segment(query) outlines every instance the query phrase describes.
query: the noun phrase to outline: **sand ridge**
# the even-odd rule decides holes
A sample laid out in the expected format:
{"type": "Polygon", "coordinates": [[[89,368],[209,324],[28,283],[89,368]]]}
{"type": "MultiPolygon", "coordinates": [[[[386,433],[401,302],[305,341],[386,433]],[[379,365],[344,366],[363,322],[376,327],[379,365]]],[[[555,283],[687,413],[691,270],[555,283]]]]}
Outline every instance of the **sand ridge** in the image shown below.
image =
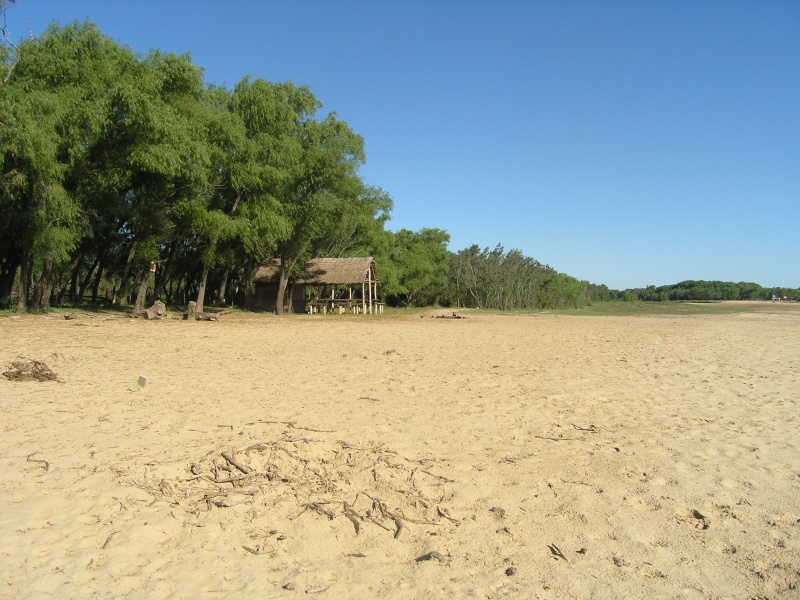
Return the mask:
{"type": "Polygon", "coordinates": [[[459,321],[415,316],[387,317],[227,315],[221,323],[29,316],[0,319],[0,367],[22,356],[44,362],[60,376],[57,382],[16,382],[0,377],[3,418],[0,539],[3,597],[187,598],[192,596],[285,597],[306,593],[328,598],[562,597],[796,597],[800,583],[800,422],[798,415],[800,312],[764,306],[763,312],[673,317],[494,316],[468,313],[459,321]]]}

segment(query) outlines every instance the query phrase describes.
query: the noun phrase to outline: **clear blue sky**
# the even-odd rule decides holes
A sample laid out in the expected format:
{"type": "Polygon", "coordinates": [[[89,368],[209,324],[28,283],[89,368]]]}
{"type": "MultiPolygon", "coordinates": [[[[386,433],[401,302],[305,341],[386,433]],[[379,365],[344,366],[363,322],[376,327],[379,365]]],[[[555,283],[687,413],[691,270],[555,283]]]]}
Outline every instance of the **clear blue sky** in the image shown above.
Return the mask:
{"type": "Polygon", "coordinates": [[[155,49],[189,54],[205,69],[207,82],[234,86],[244,75],[308,85],[328,111],[334,111],[366,140],[367,162],[361,173],[369,183],[385,189],[395,200],[391,229],[433,227],[448,230],[453,251],[473,245],[514,248],[575,277],[619,289],[674,283],[687,279],[715,279],[800,287],[800,2],[793,0],[536,1],[447,0],[365,1],[173,0],[19,0],[7,10],[13,38],[42,31],[50,21],[92,20],[108,35],[142,53],[155,49]]]}

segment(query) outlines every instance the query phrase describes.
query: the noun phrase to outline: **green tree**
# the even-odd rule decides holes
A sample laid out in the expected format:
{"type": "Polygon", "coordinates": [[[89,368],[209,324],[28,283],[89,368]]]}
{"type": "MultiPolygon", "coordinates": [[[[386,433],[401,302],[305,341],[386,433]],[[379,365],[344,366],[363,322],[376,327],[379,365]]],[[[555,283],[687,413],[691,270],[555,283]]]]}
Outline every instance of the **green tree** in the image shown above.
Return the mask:
{"type": "Polygon", "coordinates": [[[444,230],[432,228],[423,228],[418,232],[402,229],[391,236],[391,244],[385,257],[378,264],[382,279],[382,288],[393,304],[408,305],[429,305],[439,303],[447,299],[449,265],[451,254],[447,248],[450,238],[449,234],[444,230]],[[381,263],[392,265],[391,269],[382,268],[381,263]]]}
{"type": "Polygon", "coordinates": [[[7,74],[0,91],[0,184],[2,196],[0,204],[7,218],[3,226],[12,241],[2,245],[6,285],[16,262],[20,268],[17,311],[26,310],[30,299],[34,310],[48,309],[55,268],[67,261],[78,240],[80,208],[64,187],[64,177],[68,161],[69,138],[79,122],[75,117],[80,114],[80,95],[74,86],[58,86],[54,81],[62,68],[69,77],[69,59],[62,42],[46,36],[17,47],[12,65],[7,63],[7,74]],[[42,55],[48,45],[51,51],[49,60],[42,60],[42,55]]]}
{"type": "Polygon", "coordinates": [[[277,313],[282,315],[288,279],[294,268],[312,255],[316,246],[328,236],[336,221],[336,216],[348,212],[350,206],[357,206],[357,200],[364,191],[364,185],[358,175],[358,169],[364,160],[363,139],[352,131],[348,125],[332,114],[322,121],[307,119],[301,123],[297,131],[300,153],[295,163],[290,167],[288,180],[281,187],[278,197],[281,203],[282,214],[289,224],[289,233],[278,240],[277,251],[281,261],[280,277],[276,306],[277,313]]]}

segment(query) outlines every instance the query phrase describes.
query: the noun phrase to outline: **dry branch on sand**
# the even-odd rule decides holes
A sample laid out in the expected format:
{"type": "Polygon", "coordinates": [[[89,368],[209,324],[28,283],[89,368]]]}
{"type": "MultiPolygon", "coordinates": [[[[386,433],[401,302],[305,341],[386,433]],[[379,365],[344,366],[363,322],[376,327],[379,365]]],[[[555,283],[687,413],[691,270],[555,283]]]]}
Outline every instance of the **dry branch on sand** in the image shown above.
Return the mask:
{"type": "Polygon", "coordinates": [[[352,523],[355,533],[359,534],[364,526],[375,525],[397,538],[412,524],[436,526],[456,526],[460,524],[442,504],[450,498],[444,487],[454,481],[430,470],[431,459],[406,459],[378,445],[357,446],[342,441],[328,442],[303,438],[294,442],[284,439],[266,441],[222,452],[215,451],[189,466],[191,476],[170,481],[166,479],[146,481],[129,480],[128,483],[146,491],[157,501],[166,501],[193,514],[248,504],[248,520],[261,511],[273,519],[280,511],[291,522],[305,514],[314,513],[331,520],[342,517],[352,523]]]}
{"type": "Polygon", "coordinates": [[[213,313],[207,312],[198,312],[196,309],[196,302],[192,301],[188,302],[187,310],[183,316],[183,320],[194,321],[219,321],[222,316],[231,312],[228,309],[213,313]]]}

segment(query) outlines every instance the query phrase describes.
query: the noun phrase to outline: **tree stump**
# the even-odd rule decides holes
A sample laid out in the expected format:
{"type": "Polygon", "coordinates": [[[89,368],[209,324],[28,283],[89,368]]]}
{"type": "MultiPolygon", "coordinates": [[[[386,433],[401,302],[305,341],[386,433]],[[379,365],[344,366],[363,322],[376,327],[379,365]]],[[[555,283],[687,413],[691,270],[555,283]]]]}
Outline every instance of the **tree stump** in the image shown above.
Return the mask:
{"type": "Polygon", "coordinates": [[[196,302],[191,300],[188,304],[186,315],[186,319],[189,321],[196,321],[196,302]]]}
{"type": "Polygon", "coordinates": [[[164,303],[160,301],[156,301],[152,306],[144,311],[145,318],[148,320],[159,320],[167,316],[167,312],[166,307],[164,303]]]}

